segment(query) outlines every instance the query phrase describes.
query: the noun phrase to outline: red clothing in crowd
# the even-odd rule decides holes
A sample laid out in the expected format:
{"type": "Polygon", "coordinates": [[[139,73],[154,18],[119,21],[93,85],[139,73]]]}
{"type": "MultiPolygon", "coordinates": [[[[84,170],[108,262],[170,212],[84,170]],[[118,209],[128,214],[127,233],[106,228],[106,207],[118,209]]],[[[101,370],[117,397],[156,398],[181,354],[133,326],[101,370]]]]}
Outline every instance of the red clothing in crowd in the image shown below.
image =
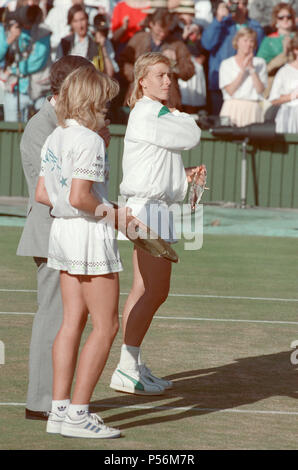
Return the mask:
{"type": "Polygon", "coordinates": [[[123,43],[127,42],[133,35],[141,29],[140,24],[146,17],[148,15],[142,10],[144,9],[134,8],[130,7],[124,0],[115,5],[113,12],[111,22],[111,28],[113,32],[121,27],[123,23],[123,19],[125,16],[129,16],[129,20],[128,27],[126,31],[120,39],[119,42],[123,43]]]}

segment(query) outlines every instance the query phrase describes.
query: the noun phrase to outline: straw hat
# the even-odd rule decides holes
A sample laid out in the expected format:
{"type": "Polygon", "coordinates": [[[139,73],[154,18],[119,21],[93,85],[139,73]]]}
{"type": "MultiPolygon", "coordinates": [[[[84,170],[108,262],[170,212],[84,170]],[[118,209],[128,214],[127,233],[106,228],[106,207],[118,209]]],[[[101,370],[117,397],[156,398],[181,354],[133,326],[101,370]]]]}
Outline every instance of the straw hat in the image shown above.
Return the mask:
{"type": "Polygon", "coordinates": [[[177,13],[187,13],[193,15],[195,14],[195,4],[194,0],[181,0],[178,6],[172,10],[170,11],[177,13]]]}
{"type": "Polygon", "coordinates": [[[151,14],[155,12],[158,8],[168,8],[168,0],[150,0],[149,8],[142,10],[146,13],[151,14]]]}

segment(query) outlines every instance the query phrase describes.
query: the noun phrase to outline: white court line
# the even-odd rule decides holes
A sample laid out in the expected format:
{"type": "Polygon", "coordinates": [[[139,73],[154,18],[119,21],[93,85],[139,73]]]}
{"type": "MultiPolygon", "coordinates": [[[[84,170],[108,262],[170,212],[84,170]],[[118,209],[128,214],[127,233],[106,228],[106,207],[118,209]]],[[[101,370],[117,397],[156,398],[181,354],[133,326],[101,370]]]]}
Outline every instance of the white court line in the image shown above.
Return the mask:
{"type": "MultiPolygon", "coordinates": [[[[251,297],[247,296],[227,296],[203,294],[178,294],[170,293],[168,297],[178,297],[201,298],[221,299],[242,300],[250,300],[261,301],[282,302],[298,302],[298,299],[284,298],[251,297]]],[[[37,292],[37,290],[33,290],[19,289],[20,290],[12,289],[0,289],[0,292],[19,292],[28,293],[37,292]]],[[[120,295],[128,295],[128,293],[124,292],[120,292],[120,295]]]]}
{"type": "MultiPolygon", "coordinates": [[[[234,408],[221,409],[211,408],[203,408],[192,406],[179,407],[163,406],[137,405],[126,405],[92,404],[91,402],[90,406],[94,408],[123,409],[131,409],[150,410],[154,411],[158,410],[181,411],[189,411],[208,412],[231,413],[254,414],[277,415],[291,415],[295,416],[298,415],[298,412],[294,411],[254,410],[250,410],[234,408]]],[[[20,406],[25,407],[27,403],[0,402],[0,406],[20,406]]]]}
{"type": "MultiPolygon", "coordinates": [[[[298,325],[298,322],[290,321],[285,321],[263,320],[257,320],[235,319],[225,319],[209,318],[197,317],[199,318],[193,317],[188,317],[166,316],[160,316],[156,315],[153,320],[158,319],[166,320],[193,321],[199,321],[222,322],[233,322],[250,323],[273,324],[281,324],[298,325]]],[[[0,315],[29,315],[33,316],[36,313],[28,312],[0,312],[0,315]]],[[[120,319],[123,315],[119,315],[120,319]]]]}

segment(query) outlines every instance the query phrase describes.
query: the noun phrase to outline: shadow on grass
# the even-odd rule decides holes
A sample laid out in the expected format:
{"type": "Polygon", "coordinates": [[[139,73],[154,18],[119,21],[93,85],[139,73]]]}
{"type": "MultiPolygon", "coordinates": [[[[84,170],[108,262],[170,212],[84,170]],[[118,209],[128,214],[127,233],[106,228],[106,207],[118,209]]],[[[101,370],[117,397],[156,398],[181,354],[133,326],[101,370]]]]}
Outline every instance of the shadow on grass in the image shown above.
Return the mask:
{"type": "Polygon", "coordinates": [[[274,396],[285,396],[298,399],[298,370],[290,361],[292,350],[266,355],[237,359],[232,363],[218,367],[186,371],[165,377],[174,381],[174,386],[172,390],[168,390],[165,395],[145,397],[127,394],[120,394],[116,397],[92,402],[90,407],[92,412],[101,409],[115,409],[127,406],[144,406],[148,405],[148,409],[130,409],[120,410],[111,417],[105,419],[105,422],[117,423],[117,428],[124,429],[170,421],[176,421],[183,418],[202,415],[222,410],[237,408],[244,405],[248,405],[274,396]],[[154,408],[154,403],[169,398],[169,403],[157,404],[154,408]],[[132,421],[118,425],[118,421],[131,420],[137,417],[136,421],[132,421]],[[169,409],[172,408],[187,407],[187,410],[169,409]],[[155,416],[147,417],[155,412],[155,416]],[[165,416],[165,411],[169,413],[165,416]]]}

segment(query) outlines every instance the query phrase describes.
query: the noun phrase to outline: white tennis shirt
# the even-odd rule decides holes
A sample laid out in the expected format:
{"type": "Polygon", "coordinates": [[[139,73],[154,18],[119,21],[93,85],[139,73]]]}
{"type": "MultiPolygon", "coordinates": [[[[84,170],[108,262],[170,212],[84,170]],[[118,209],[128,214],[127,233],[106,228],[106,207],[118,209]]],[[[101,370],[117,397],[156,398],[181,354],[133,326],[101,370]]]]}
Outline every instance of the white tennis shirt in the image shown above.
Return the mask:
{"type": "Polygon", "coordinates": [[[160,200],[169,204],[183,200],[187,191],[187,179],[180,151],[190,149],[196,146],[200,142],[201,131],[194,119],[187,114],[177,111],[171,112],[161,103],[144,96],[136,104],[130,113],[124,140],[123,169],[123,179],[120,186],[120,194],[128,198],[135,197],[150,200],[160,200]]]}
{"type": "Polygon", "coordinates": [[[107,194],[105,179],[105,145],[103,140],[98,134],[83,126],[73,119],[68,119],[66,122],[68,127],[64,128],[58,126],[48,137],[41,151],[41,168],[40,175],[44,176],[46,189],[53,208],[51,212],[54,217],[74,217],[90,215],[71,206],[69,199],[72,179],[75,178],[92,181],[94,182],[92,190],[98,199],[104,200],[107,194]]]}

